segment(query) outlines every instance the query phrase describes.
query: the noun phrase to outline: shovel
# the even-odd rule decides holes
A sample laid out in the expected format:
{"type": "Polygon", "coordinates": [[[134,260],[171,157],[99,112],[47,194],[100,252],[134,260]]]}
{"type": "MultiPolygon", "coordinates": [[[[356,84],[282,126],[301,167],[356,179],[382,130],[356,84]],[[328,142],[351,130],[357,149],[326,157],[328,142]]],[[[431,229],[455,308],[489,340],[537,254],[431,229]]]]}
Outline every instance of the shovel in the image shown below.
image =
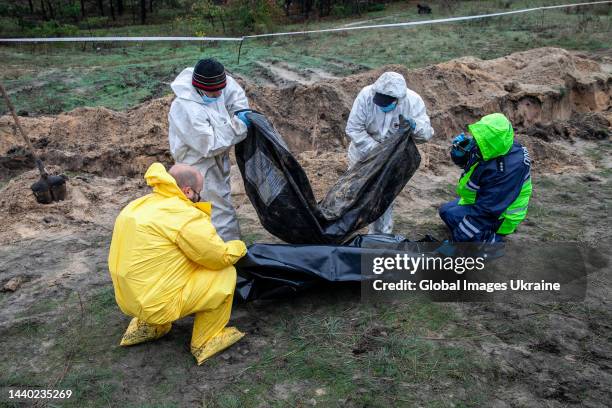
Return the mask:
{"type": "Polygon", "coordinates": [[[0,90],[13,117],[17,127],[26,143],[40,173],[40,179],[30,186],[33,192],[37,201],[42,204],[48,204],[57,201],[61,201],[65,199],[66,193],[66,183],[64,175],[49,175],[46,170],[41,160],[36,154],[30,140],[22,127],[16,114],[13,106],[4,87],[0,83],[0,90]]]}

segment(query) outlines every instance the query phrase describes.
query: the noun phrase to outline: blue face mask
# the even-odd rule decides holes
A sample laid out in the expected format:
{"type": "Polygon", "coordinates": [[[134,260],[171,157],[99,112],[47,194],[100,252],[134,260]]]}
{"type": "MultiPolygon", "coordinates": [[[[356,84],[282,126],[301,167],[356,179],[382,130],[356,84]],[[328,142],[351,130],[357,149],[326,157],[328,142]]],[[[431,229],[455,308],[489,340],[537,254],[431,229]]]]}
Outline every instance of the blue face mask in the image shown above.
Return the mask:
{"type": "Polygon", "coordinates": [[[381,111],[387,113],[395,109],[397,105],[397,102],[394,102],[389,105],[385,107],[380,107],[381,111]]]}
{"type": "Polygon", "coordinates": [[[204,94],[201,95],[201,96],[204,103],[205,104],[207,105],[213,103],[217,101],[218,97],[209,97],[208,95],[204,94]]]}

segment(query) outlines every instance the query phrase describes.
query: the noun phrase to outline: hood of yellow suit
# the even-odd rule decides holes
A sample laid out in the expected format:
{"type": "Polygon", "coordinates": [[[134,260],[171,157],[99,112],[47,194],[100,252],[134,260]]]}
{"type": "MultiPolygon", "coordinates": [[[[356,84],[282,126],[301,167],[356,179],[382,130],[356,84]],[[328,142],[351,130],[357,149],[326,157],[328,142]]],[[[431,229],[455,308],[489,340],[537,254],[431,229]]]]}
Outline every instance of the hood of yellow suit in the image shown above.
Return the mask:
{"type": "Polygon", "coordinates": [[[152,187],[154,193],[166,197],[177,197],[189,204],[194,206],[209,215],[211,214],[211,209],[212,207],[210,202],[202,202],[194,203],[186,197],[179,187],[175,179],[169,174],[161,163],[153,163],[146,172],[144,178],[148,185],[152,187]]]}

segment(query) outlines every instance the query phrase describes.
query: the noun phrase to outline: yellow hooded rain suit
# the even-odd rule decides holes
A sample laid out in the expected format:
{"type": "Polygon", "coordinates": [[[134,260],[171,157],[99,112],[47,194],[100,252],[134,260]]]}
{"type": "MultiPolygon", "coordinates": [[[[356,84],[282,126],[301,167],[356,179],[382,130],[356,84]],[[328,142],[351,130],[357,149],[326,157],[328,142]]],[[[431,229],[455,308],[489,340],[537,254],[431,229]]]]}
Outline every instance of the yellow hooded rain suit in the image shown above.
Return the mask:
{"type": "Polygon", "coordinates": [[[199,364],[214,354],[239,340],[244,335],[234,328],[224,328],[229,320],[236,280],[236,271],[233,265],[246,253],[245,243],[238,240],[225,242],[220,238],[211,222],[211,203],[192,203],[182,192],[174,179],[160,163],[153,163],[145,174],[146,183],[154,189],[152,193],[133,201],[124,208],[116,219],[108,261],[117,303],[124,313],[134,317],[120,345],[131,345],[161,337],[171,329],[171,322],[195,313],[195,318],[191,343],[191,349],[199,364]]]}

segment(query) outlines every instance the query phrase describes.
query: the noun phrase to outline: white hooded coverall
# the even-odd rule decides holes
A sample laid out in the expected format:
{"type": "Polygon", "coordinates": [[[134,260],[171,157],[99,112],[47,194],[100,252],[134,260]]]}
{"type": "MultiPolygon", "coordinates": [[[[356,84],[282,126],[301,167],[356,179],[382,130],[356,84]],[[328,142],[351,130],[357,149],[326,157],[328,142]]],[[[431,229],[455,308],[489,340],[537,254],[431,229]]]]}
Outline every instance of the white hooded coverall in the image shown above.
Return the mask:
{"type": "MultiPolygon", "coordinates": [[[[360,92],[355,100],[347,122],[346,133],[351,141],[348,152],[349,166],[352,166],[367,155],[372,149],[399,132],[399,116],[402,115],[405,119],[412,118],[417,125],[412,135],[416,143],[423,143],[428,141],[433,137],[434,131],[430,123],[423,100],[417,93],[407,88],[405,80],[401,74],[393,72],[384,72],[374,84],[364,87],[360,92]],[[397,107],[389,112],[384,112],[373,101],[374,93],[379,93],[397,98],[397,107]]],[[[393,203],[382,216],[369,226],[369,234],[392,233],[393,222],[392,215],[393,203]]]]}
{"type": "Polygon", "coordinates": [[[189,164],[198,168],[204,179],[201,200],[212,202],[212,222],[220,236],[226,241],[240,239],[240,231],[236,213],[231,200],[229,148],[245,139],[247,132],[247,126],[233,114],[240,110],[250,108],[244,91],[234,79],[227,74],[227,84],[219,98],[211,104],[204,104],[202,98],[192,84],[193,68],[185,68],[171,84],[176,97],[172,103],[168,117],[169,121],[169,141],[171,154],[176,162],[189,164]]]}

